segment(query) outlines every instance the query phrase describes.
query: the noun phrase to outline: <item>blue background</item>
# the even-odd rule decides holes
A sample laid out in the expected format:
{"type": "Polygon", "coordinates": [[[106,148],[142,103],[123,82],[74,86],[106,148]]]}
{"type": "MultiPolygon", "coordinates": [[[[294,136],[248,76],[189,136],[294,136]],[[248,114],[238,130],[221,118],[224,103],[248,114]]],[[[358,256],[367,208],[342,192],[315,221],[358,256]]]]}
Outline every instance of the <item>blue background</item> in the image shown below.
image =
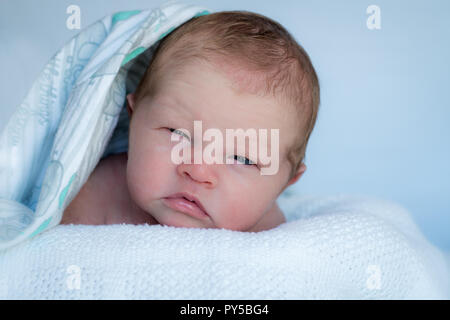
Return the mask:
{"type": "MultiPolygon", "coordinates": [[[[309,54],[318,74],[321,86],[321,103],[318,120],[308,146],[306,158],[307,171],[298,183],[290,188],[295,192],[314,195],[355,194],[369,195],[395,201],[408,209],[431,243],[450,251],[450,85],[450,1],[343,1],[229,1],[205,0],[188,2],[202,5],[213,10],[247,10],[261,13],[278,21],[288,29],[309,54]],[[381,30],[368,30],[366,8],[373,3],[381,8],[381,30]]],[[[80,1],[70,0],[4,1],[0,1],[0,91],[1,95],[0,130],[4,127],[13,110],[24,98],[33,81],[53,54],[79,31],[66,29],[67,7],[74,4],[81,8],[81,29],[104,16],[118,11],[151,8],[163,2],[154,0],[80,1]]]]}

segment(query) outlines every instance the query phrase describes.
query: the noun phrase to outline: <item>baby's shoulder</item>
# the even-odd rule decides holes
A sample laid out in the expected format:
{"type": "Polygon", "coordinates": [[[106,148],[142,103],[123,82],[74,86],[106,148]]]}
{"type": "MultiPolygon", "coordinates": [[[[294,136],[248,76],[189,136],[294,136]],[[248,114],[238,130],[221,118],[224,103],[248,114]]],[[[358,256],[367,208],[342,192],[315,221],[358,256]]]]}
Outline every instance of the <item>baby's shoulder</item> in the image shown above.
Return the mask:
{"type": "Polygon", "coordinates": [[[107,218],[107,214],[111,209],[116,207],[117,197],[114,193],[119,186],[118,179],[120,175],[120,165],[123,155],[113,155],[101,160],[97,165],[89,177],[76,196],[65,210],[60,224],[86,224],[93,225],[106,224],[107,218]]]}

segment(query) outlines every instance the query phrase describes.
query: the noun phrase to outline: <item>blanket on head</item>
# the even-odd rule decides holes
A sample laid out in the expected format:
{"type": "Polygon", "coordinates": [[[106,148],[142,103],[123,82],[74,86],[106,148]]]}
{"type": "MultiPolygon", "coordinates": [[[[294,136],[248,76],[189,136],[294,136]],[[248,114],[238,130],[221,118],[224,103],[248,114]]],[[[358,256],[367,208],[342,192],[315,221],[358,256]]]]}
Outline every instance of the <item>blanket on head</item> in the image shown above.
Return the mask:
{"type": "Polygon", "coordinates": [[[218,229],[199,229],[179,228],[156,225],[116,225],[100,226],[60,225],[44,232],[38,236],[0,254],[0,297],[11,299],[419,299],[448,298],[448,270],[441,252],[427,242],[412,220],[408,212],[398,205],[377,199],[348,196],[320,197],[287,195],[278,201],[288,220],[277,228],[256,233],[249,233],[218,229]]]}
{"type": "Polygon", "coordinates": [[[13,299],[66,298],[104,299],[113,298],[181,299],[360,298],[448,298],[448,270],[441,252],[427,242],[404,209],[393,204],[373,199],[345,197],[300,197],[286,193],[278,200],[289,221],[274,229],[257,233],[246,233],[227,230],[178,228],[153,225],[66,226],[58,225],[65,209],[79,191],[101,158],[128,150],[128,115],[124,106],[126,94],[135,90],[160,40],[173,29],[195,16],[209,13],[204,8],[172,3],[155,9],[120,12],[102,19],[83,30],[53,56],[31,88],[23,103],[17,108],[0,137],[0,280],[0,297],[13,299]]]}

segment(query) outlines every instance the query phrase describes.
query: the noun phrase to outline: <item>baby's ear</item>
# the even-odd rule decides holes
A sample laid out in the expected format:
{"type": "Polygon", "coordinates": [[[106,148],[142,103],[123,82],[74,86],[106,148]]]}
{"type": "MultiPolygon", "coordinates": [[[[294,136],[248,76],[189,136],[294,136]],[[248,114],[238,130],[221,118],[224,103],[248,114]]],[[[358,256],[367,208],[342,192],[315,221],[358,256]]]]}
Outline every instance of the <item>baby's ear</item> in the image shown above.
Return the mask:
{"type": "Polygon", "coordinates": [[[291,185],[297,182],[306,170],[306,165],[303,163],[302,162],[296,173],[288,182],[285,188],[286,188],[291,185]]]}
{"type": "Polygon", "coordinates": [[[135,97],[134,93],[131,93],[126,96],[127,104],[127,110],[130,118],[134,110],[135,104],[135,97]]]}

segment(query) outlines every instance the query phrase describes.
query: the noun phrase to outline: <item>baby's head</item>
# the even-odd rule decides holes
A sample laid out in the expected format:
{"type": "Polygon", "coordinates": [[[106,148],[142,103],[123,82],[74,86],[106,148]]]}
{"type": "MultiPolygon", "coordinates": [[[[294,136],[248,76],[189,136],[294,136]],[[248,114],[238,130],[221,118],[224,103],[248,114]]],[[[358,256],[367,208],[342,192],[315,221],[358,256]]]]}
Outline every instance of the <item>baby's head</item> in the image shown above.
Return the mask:
{"type": "Polygon", "coordinates": [[[286,187],[296,182],[307,169],[303,161],[308,140],[316,120],[319,103],[319,85],[317,76],[308,56],[284,28],[269,18],[249,12],[234,11],[215,13],[194,18],[177,28],[162,40],[148,69],[134,94],[127,95],[127,107],[131,118],[127,170],[127,181],[130,195],[136,204],[155,218],[160,224],[181,227],[220,228],[243,231],[258,231],[272,219],[277,207],[276,200],[286,187]],[[268,143],[262,143],[259,135],[256,155],[250,151],[249,143],[245,143],[243,151],[227,143],[226,130],[252,130],[258,134],[265,129],[268,143]],[[200,216],[185,214],[176,210],[191,207],[189,202],[168,198],[179,193],[196,198],[208,215],[200,216]],[[180,162],[174,161],[174,150],[182,144],[185,158],[186,150],[191,151],[187,161],[180,162]],[[223,141],[216,135],[208,140],[208,128],[222,132],[223,141]],[[194,134],[194,121],[201,121],[201,135],[194,134]],[[212,163],[204,157],[208,154],[216,156],[224,161],[212,163]],[[275,172],[262,174],[263,169],[274,165],[277,160],[275,172]],[[260,155],[269,155],[271,163],[264,162],[260,155]],[[199,153],[202,160],[194,159],[199,153]],[[231,164],[226,159],[235,160],[231,164]]]}

